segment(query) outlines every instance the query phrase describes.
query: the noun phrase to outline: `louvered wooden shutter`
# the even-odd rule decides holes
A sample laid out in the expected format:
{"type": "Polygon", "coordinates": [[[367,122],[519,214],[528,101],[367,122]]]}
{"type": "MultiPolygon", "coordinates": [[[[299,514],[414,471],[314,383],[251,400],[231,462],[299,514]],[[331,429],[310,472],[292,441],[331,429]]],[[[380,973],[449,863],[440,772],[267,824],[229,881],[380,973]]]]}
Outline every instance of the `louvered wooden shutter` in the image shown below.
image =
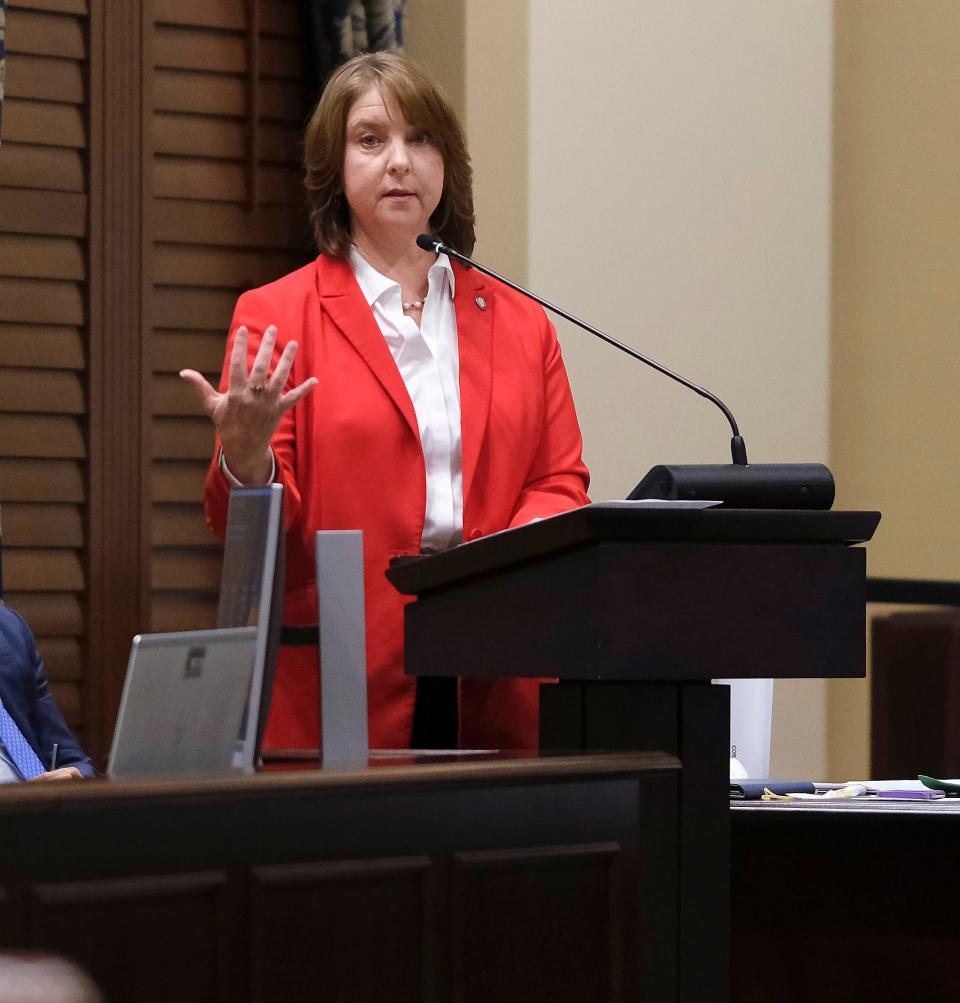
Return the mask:
{"type": "Polygon", "coordinates": [[[159,0],[154,4],[153,169],[152,440],[152,630],[175,630],[214,625],[221,551],[203,521],[200,499],[213,444],[212,427],[177,374],[184,367],[196,368],[216,382],[222,365],[226,334],[236,297],[245,289],[271,280],[309,260],[310,246],[299,163],[304,118],[299,31],[299,4],[294,0],[253,3],[242,0],[159,0]]]}
{"type": "Polygon", "coordinates": [[[82,739],[88,675],[82,655],[86,583],[84,567],[86,485],[85,395],[87,299],[86,42],[87,0],[11,0],[7,13],[7,61],[2,145],[0,149],[0,486],[4,536],[4,579],[7,603],[23,614],[36,632],[57,702],[82,739]]]}

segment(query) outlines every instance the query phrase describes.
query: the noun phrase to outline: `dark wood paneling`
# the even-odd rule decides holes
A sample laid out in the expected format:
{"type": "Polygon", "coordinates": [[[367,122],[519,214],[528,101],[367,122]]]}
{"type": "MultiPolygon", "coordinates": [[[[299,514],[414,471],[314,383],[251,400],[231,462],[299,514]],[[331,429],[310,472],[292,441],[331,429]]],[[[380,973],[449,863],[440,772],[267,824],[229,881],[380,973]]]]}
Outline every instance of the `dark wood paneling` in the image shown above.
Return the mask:
{"type": "MultiPolygon", "coordinates": [[[[618,843],[457,854],[454,883],[454,999],[463,1003],[523,1003],[532,999],[550,999],[553,1003],[620,1000],[622,987],[624,948],[631,949],[619,941],[623,925],[621,898],[632,898],[630,891],[620,887],[629,876],[621,871],[623,848],[618,843]],[[575,911],[556,909],[557,900],[578,903],[575,911]]],[[[637,963],[631,950],[628,965],[637,963]]]]}
{"type": "MultiPolygon", "coordinates": [[[[178,70],[157,69],[155,76],[155,106],[158,111],[241,118],[245,115],[247,95],[244,75],[215,74],[178,70]]],[[[263,80],[260,86],[261,120],[286,122],[299,129],[302,118],[300,111],[301,89],[299,83],[280,80],[263,80]]]]}
{"type": "Polygon", "coordinates": [[[20,546],[59,546],[80,548],[83,544],[83,527],[79,509],[75,505],[52,504],[29,505],[5,503],[2,508],[3,531],[8,543],[12,542],[20,546]]]}
{"type": "Polygon", "coordinates": [[[41,280],[13,280],[0,278],[0,320],[7,321],[62,325],[84,325],[86,318],[86,304],[83,290],[76,283],[41,280]]]}
{"type": "MultiPolygon", "coordinates": [[[[17,57],[6,64],[5,93],[8,97],[23,98],[81,105],[85,103],[85,86],[82,68],[79,61],[41,56],[34,56],[18,53],[17,57]]],[[[22,0],[16,6],[24,7],[22,0]]]]}
{"type": "Polygon", "coordinates": [[[47,549],[18,547],[7,550],[4,555],[4,571],[11,581],[16,582],[17,588],[24,591],[47,591],[54,588],[70,591],[82,592],[85,586],[84,571],[77,550],[51,548],[47,549]]]}
{"type": "Polygon", "coordinates": [[[111,1000],[135,1000],[139,1003],[169,1003],[172,999],[182,1003],[230,1000],[235,976],[226,965],[230,936],[234,923],[226,873],[213,872],[35,885],[31,897],[31,931],[33,946],[82,958],[85,967],[111,1000]],[[144,933],[162,931],[162,944],[144,933]]]}
{"type": "MultiPolygon", "coordinates": [[[[83,388],[79,373],[64,370],[18,368],[0,373],[0,407],[7,412],[31,412],[35,415],[70,414],[82,414],[85,410],[83,388]]],[[[34,417],[39,426],[31,431],[29,419],[21,419],[25,439],[36,438],[46,422],[51,434],[46,436],[52,445],[66,451],[40,454],[67,456],[84,455],[83,440],[77,429],[78,437],[75,442],[70,428],[76,424],[72,421],[64,425],[63,419],[34,417]]]]}
{"type": "MultiPolygon", "coordinates": [[[[0,439],[8,456],[17,457],[83,458],[86,454],[85,442],[79,422],[73,418],[31,414],[0,414],[0,439]]],[[[57,402],[51,401],[44,406],[52,407],[57,402]]]]}
{"type": "Polygon", "coordinates": [[[51,591],[33,593],[6,591],[5,600],[7,604],[18,611],[29,623],[38,637],[52,637],[57,636],[80,637],[83,632],[83,611],[79,597],[75,594],[51,591]]]}
{"type": "Polygon", "coordinates": [[[429,857],[416,857],[393,860],[370,860],[260,867],[253,870],[251,922],[251,1000],[266,1003],[280,999],[287,1003],[307,1002],[320,998],[358,1003],[380,1003],[386,999],[398,1003],[438,999],[424,978],[434,970],[436,949],[432,934],[438,929],[442,903],[437,901],[429,857]],[[293,915],[299,917],[295,928],[286,921],[293,915]]]}
{"type": "Polygon", "coordinates": [[[88,660],[97,669],[86,694],[94,755],[102,755],[110,740],[120,698],[131,638],[149,618],[149,425],[145,414],[147,353],[145,341],[151,313],[145,285],[151,236],[145,184],[149,154],[150,89],[146,81],[151,58],[150,4],[147,0],[118,4],[101,1],[92,6],[90,22],[90,181],[91,221],[90,244],[89,431],[91,446],[88,468],[91,501],[88,510],[89,549],[88,660]]]}
{"type": "MultiPolygon", "coordinates": [[[[27,10],[27,4],[8,5],[6,32],[8,56],[21,53],[55,57],[82,61],[87,57],[83,25],[76,15],[83,15],[86,11],[70,10],[63,15],[46,12],[57,8],[57,3],[42,3],[43,12],[27,10]]],[[[38,9],[42,5],[34,4],[38,9]]]]}
{"type": "Polygon", "coordinates": [[[82,151],[66,148],[12,143],[5,139],[3,147],[3,156],[0,160],[0,185],[8,187],[68,192],[81,192],[85,190],[84,159],[82,151]]]}
{"type": "Polygon", "coordinates": [[[85,194],[37,191],[19,188],[0,188],[0,216],[3,231],[10,233],[45,234],[56,236],[84,237],[86,233],[87,221],[87,198],[85,194]]]}
{"type": "Polygon", "coordinates": [[[201,245],[275,249],[300,248],[307,254],[310,244],[305,214],[301,211],[280,206],[271,211],[261,209],[249,212],[239,206],[213,203],[193,203],[175,199],[161,199],[157,201],[156,224],[156,239],[167,242],[189,242],[201,245]]]}
{"type": "MultiPolygon", "coordinates": [[[[83,281],[86,275],[83,250],[76,240],[65,238],[42,237],[0,234],[0,276],[12,277],[83,281]]],[[[11,151],[4,147],[5,156],[11,151]]]]}
{"type": "MultiPolygon", "coordinates": [[[[3,486],[3,501],[48,503],[52,498],[64,502],[84,502],[86,498],[82,465],[73,461],[63,460],[7,459],[0,457],[0,482],[3,486]]],[[[16,589],[16,582],[7,580],[7,586],[16,589]]]]}
{"type": "Polygon", "coordinates": [[[197,505],[162,505],[155,508],[152,524],[152,542],[154,546],[162,547],[185,546],[213,546],[216,541],[204,518],[202,511],[197,505]]]}
{"type": "Polygon", "coordinates": [[[0,355],[4,366],[28,368],[39,367],[61,369],[83,370],[85,366],[85,349],[82,330],[76,327],[48,325],[6,323],[0,322],[0,355]]]}
{"type": "Polygon", "coordinates": [[[72,105],[22,99],[5,100],[4,115],[4,129],[5,139],[11,142],[30,143],[42,146],[84,148],[87,144],[85,122],[82,109],[72,105]]]}
{"type": "Polygon", "coordinates": [[[96,975],[112,1000],[225,1000],[272,999],[430,1001],[437,1003],[477,997],[485,984],[496,991],[483,1000],[603,1001],[622,973],[621,1003],[675,999],[676,966],[633,978],[643,949],[631,918],[643,910],[663,925],[663,939],[676,939],[677,857],[660,851],[676,842],[678,761],[656,753],[646,755],[486,760],[350,771],[315,771],[217,780],[61,785],[54,791],[23,784],[0,792],[0,821],[6,853],[0,856],[0,887],[9,888],[17,910],[13,925],[29,932],[34,948],[65,950],[96,975]],[[461,938],[461,948],[479,970],[477,984],[455,987],[450,963],[452,938],[461,938]],[[661,871],[662,881],[649,887],[636,881],[638,859],[661,871]],[[482,930],[478,913],[467,917],[474,940],[464,945],[464,907],[492,909],[482,930]],[[71,852],[62,852],[65,823],[70,823],[71,852]]]}

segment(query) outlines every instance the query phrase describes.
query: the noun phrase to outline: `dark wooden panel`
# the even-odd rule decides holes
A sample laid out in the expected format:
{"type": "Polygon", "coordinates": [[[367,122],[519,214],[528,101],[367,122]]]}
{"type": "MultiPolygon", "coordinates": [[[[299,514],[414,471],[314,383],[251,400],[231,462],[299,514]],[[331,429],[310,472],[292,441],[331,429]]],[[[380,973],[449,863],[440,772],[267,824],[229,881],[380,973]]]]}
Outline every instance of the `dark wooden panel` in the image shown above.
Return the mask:
{"type": "MultiPolygon", "coordinates": [[[[158,241],[247,248],[297,248],[298,234],[305,252],[310,251],[312,240],[305,213],[291,208],[277,207],[271,210],[259,209],[250,212],[234,204],[188,202],[183,200],[161,199],[156,202],[155,236],[158,241]]],[[[161,315],[157,319],[158,326],[165,326],[161,315]]],[[[0,191],[0,209],[4,208],[0,191]]]]}
{"type": "Polygon", "coordinates": [[[301,266],[304,262],[304,256],[291,253],[260,251],[260,252],[181,245],[160,244],[155,251],[155,278],[159,285],[199,286],[230,289],[237,291],[265,284],[301,266]]]}
{"type": "MultiPolygon", "coordinates": [[[[82,281],[85,277],[85,264],[81,246],[74,238],[38,237],[23,235],[9,235],[0,233],[0,276],[82,281]]],[[[5,145],[4,150],[5,157],[10,151],[5,145]]]]}
{"type": "MultiPolygon", "coordinates": [[[[246,36],[182,28],[158,26],[155,36],[156,67],[232,73],[244,73],[247,63],[246,36]]],[[[302,75],[302,57],[299,42],[280,38],[263,38],[261,46],[261,72],[263,76],[285,79],[300,79],[302,75]]]]}
{"type": "Polygon", "coordinates": [[[74,505],[52,504],[23,504],[2,502],[2,522],[4,542],[8,545],[31,547],[42,546],[65,547],[81,547],[83,543],[83,531],[80,509],[74,505]]]}
{"type": "MultiPolygon", "coordinates": [[[[177,373],[181,368],[189,367],[219,378],[224,359],[226,336],[224,331],[171,331],[154,329],[154,371],[160,373],[177,373]]],[[[2,339],[2,327],[0,327],[0,339],[2,339]]],[[[2,340],[0,340],[0,350],[2,350],[2,340]]]]}
{"type": "Polygon", "coordinates": [[[85,236],[87,221],[87,197],[81,194],[0,188],[0,230],[11,233],[45,234],[78,237],[85,236]]]}
{"type": "Polygon", "coordinates": [[[732,809],[732,999],[737,1003],[842,1003],[846,1001],[952,1003],[957,999],[956,959],[960,950],[960,914],[955,907],[960,890],[960,876],[954,867],[940,867],[933,887],[922,877],[923,863],[951,859],[960,835],[960,805],[942,802],[938,804],[850,804],[831,812],[823,805],[798,810],[787,804],[732,809]],[[782,960],[787,955],[818,959],[801,978],[785,981],[782,960]],[[791,874],[790,894],[772,894],[769,878],[787,866],[791,874]],[[843,880],[825,880],[827,874],[843,875],[843,880]]]}
{"type": "MultiPolygon", "coordinates": [[[[85,99],[85,87],[82,64],[76,60],[19,54],[16,59],[9,60],[6,65],[5,94],[9,97],[24,98],[82,105],[85,99]]],[[[5,146],[4,157],[8,153],[5,146]]],[[[16,5],[22,7],[22,2],[16,5]]]]}
{"type": "MultiPolygon", "coordinates": [[[[207,0],[201,7],[190,0],[156,0],[156,19],[158,23],[241,31],[247,28],[246,0],[207,0]]],[[[259,15],[261,32],[277,34],[296,34],[299,29],[295,6],[291,4],[261,0],[261,9],[259,15]]]]}
{"type": "Polygon", "coordinates": [[[159,461],[152,465],[152,498],[154,503],[197,503],[202,497],[206,473],[210,462],[181,462],[159,461]]]}
{"type": "Polygon", "coordinates": [[[17,8],[28,9],[45,12],[81,15],[86,15],[90,9],[87,0],[12,0],[13,5],[17,8]]]}
{"type": "MultiPolygon", "coordinates": [[[[154,147],[157,154],[181,157],[206,157],[242,161],[248,153],[249,133],[245,122],[195,114],[161,114],[154,115],[154,147]]],[[[299,168],[301,136],[300,129],[287,126],[261,124],[260,131],[259,157],[262,162],[295,165],[299,168]]]]}
{"type": "Polygon", "coordinates": [[[4,139],[13,142],[59,147],[82,148],[86,147],[86,132],[82,108],[72,105],[22,99],[12,99],[4,102],[4,139]]]}
{"type": "Polygon", "coordinates": [[[77,552],[72,549],[4,547],[4,584],[13,590],[45,592],[54,589],[82,591],[85,585],[84,572],[77,552]]]}
{"type": "Polygon", "coordinates": [[[30,324],[0,323],[0,359],[4,366],[28,368],[47,368],[73,370],[83,370],[85,363],[85,351],[81,329],[76,327],[30,324]]]}
{"type": "Polygon", "coordinates": [[[214,429],[211,421],[207,418],[155,418],[153,424],[153,454],[155,458],[164,460],[187,459],[209,460],[213,452],[214,444],[214,429]]]}
{"type": "MultiPolygon", "coordinates": [[[[83,724],[84,718],[82,703],[81,689],[76,682],[65,682],[50,680],[50,691],[67,724],[72,728],[83,724]]],[[[41,646],[44,641],[40,640],[41,646]]]]}
{"type": "Polygon", "coordinates": [[[234,922],[226,874],[215,872],[36,885],[31,902],[33,947],[65,953],[83,964],[111,1000],[136,1000],[140,1003],[189,1003],[231,999],[233,977],[225,964],[225,949],[234,922]]]}
{"type": "Polygon", "coordinates": [[[216,594],[205,594],[187,593],[176,595],[165,593],[154,593],[152,597],[150,630],[157,632],[198,629],[209,629],[216,626],[218,600],[216,594]]]}
{"type": "MultiPolygon", "coordinates": [[[[82,414],[85,410],[83,388],[80,376],[76,371],[44,369],[12,368],[0,370],[0,408],[8,412],[29,412],[55,414],[82,414]]],[[[63,425],[50,420],[48,426],[53,432],[52,439],[63,434],[69,435],[69,452],[39,455],[60,455],[64,456],[83,455],[74,451],[75,443],[63,425]]],[[[26,428],[27,416],[17,418],[26,428]]]]}
{"type": "Polygon", "coordinates": [[[8,6],[6,31],[8,62],[13,63],[12,55],[22,53],[80,60],[85,59],[86,51],[82,22],[75,17],[65,15],[42,13],[21,9],[24,5],[8,6]]]}
{"type": "Polygon", "coordinates": [[[436,998],[424,977],[434,966],[435,949],[430,934],[436,923],[437,905],[430,880],[430,860],[426,856],[393,860],[369,860],[254,868],[251,919],[251,1000],[263,1003],[282,999],[286,1003],[324,999],[377,1003],[387,1000],[405,1003],[436,998]],[[295,929],[284,920],[293,914],[299,918],[295,929]]]}
{"type": "Polygon", "coordinates": [[[33,593],[19,592],[7,587],[4,597],[6,604],[20,613],[38,636],[49,638],[54,636],[75,637],[82,635],[84,619],[80,599],[75,593],[54,591],[33,593]]]}
{"type": "MultiPolygon", "coordinates": [[[[245,166],[228,162],[170,157],[159,157],[154,161],[153,182],[153,194],[161,198],[242,203],[247,197],[245,166]]],[[[298,171],[286,168],[261,167],[259,172],[262,183],[261,205],[306,206],[298,171]]]]}
{"type": "MultiPolygon", "coordinates": [[[[207,329],[213,331],[220,331],[225,339],[236,301],[236,293],[205,289],[188,289],[172,287],[159,287],[154,291],[154,312],[159,323],[167,329],[207,329]]],[[[163,392],[163,387],[154,385],[154,393],[163,392]]],[[[180,411],[174,413],[193,413],[180,411]]]]}
{"type": "MultiPolygon", "coordinates": [[[[193,505],[159,505],[154,507],[151,529],[151,541],[155,547],[200,546],[219,547],[219,542],[205,521],[200,501],[193,505]]],[[[6,509],[4,509],[4,518],[6,521],[6,509]]]]}
{"type": "Polygon", "coordinates": [[[83,154],[78,150],[56,147],[10,143],[4,142],[3,148],[4,154],[0,161],[0,186],[71,192],[82,192],[84,188],[84,165],[83,154]]]}
{"type": "Polygon", "coordinates": [[[65,637],[45,637],[38,634],[38,647],[47,669],[48,678],[59,683],[71,682],[78,683],[83,679],[83,667],[81,646],[77,638],[65,637]]]}
{"type": "Polygon", "coordinates": [[[622,988],[624,949],[633,947],[618,942],[622,923],[621,884],[626,876],[619,871],[624,848],[613,844],[455,854],[453,979],[455,999],[464,1003],[505,1003],[544,999],[553,1003],[619,1000],[622,988]]]}
{"type": "Polygon", "coordinates": [[[0,945],[7,947],[21,947],[21,939],[18,933],[18,927],[22,927],[19,917],[17,908],[14,903],[13,897],[7,889],[0,885],[0,945]]]}
{"type": "Polygon", "coordinates": [[[960,691],[960,609],[941,609],[898,613],[875,617],[872,622],[871,727],[871,776],[879,778],[914,777],[920,773],[940,777],[960,777],[960,691]]]}
{"type": "Polygon", "coordinates": [[[41,280],[20,280],[0,278],[0,320],[19,322],[81,326],[85,321],[85,303],[82,289],[76,283],[41,280]]]}
{"type": "Polygon", "coordinates": [[[175,549],[158,549],[154,551],[152,563],[152,587],[154,591],[189,589],[219,589],[222,563],[220,553],[207,547],[194,549],[179,548],[175,549]]]}
{"type": "MultiPolygon", "coordinates": [[[[203,416],[202,408],[195,390],[176,374],[161,373],[154,376],[152,390],[153,411],[156,416],[175,416],[197,418],[203,416]]],[[[190,428],[200,432],[201,424],[185,424],[184,428],[190,428]]],[[[209,458],[211,451],[209,447],[204,455],[209,458]]],[[[211,440],[204,438],[206,444],[211,446],[211,440]]]]}
{"type": "MultiPolygon", "coordinates": [[[[154,106],[157,111],[243,118],[247,113],[247,97],[246,80],[243,75],[216,74],[183,70],[157,69],[154,78],[154,106]]],[[[304,113],[302,90],[298,83],[280,80],[261,80],[260,85],[259,101],[261,121],[286,121],[298,129],[301,125],[304,113]]]]}
{"type": "Polygon", "coordinates": [[[30,502],[38,501],[81,502],[85,500],[84,482],[81,464],[67,460],[11,459],[0,457],[0,483],[3,487],[3,502],[11,501],[30,502]]]}
{"type": "MultiPolygon", "coordinates": [[[[32,414],[10,414],[0,413],[0,441],[7,456],[14,457],[39,458],[43,457],[83,459],[87,453],[80,422],[75,418],[32,414]]],[[[0,378],[0,386],[7,382],[0,378]]],[[[0,369],[0,377],[5,375],[0,369]]]]}

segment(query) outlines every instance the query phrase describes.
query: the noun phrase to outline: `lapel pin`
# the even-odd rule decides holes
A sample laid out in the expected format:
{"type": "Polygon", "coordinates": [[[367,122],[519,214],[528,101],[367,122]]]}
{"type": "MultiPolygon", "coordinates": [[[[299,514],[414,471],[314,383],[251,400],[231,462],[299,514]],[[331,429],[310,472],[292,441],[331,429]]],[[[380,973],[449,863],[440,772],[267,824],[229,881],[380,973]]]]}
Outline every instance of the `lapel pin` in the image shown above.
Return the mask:
{"type": "Polygon", "coordinates": [[[478,307],[482,310],[486,310],[486,302],[484,297],[478,296],[475,301],[478,307]]]}

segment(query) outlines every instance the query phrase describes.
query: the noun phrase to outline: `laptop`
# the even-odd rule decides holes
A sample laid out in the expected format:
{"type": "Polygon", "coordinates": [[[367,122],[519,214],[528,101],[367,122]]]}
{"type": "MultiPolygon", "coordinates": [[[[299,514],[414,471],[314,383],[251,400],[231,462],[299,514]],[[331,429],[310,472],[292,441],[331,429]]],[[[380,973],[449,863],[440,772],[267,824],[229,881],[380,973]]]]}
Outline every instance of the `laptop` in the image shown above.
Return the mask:
{"type": "Polygon", "coordinates": [[[234,767],[234,755],[245,712],[257,650],[257,627],[137,635],[133,640],[119,712],[106,770],[111,779],[230,772],[234,767]]]}

